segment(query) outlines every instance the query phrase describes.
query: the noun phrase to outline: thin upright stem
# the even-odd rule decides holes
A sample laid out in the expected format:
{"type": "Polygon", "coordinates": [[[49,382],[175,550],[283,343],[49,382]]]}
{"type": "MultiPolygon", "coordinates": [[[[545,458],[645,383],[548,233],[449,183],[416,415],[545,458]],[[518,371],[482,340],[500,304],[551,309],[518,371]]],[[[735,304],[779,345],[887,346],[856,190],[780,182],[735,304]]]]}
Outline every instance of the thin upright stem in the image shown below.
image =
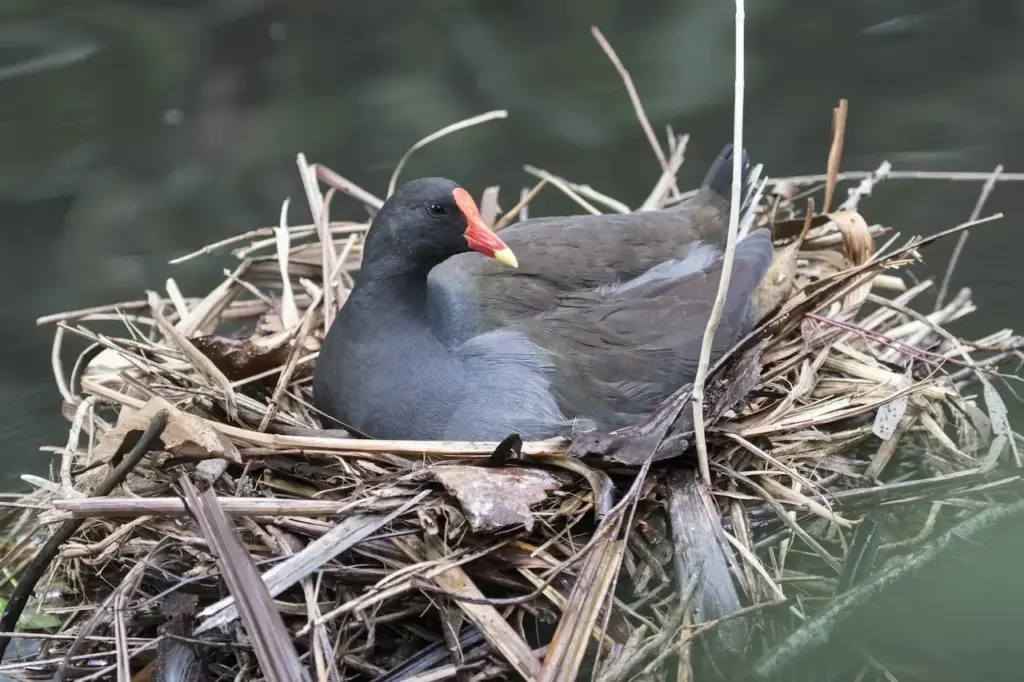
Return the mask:
{"type": "Polygon", "coordinates": [[[703,338],[698,368],[694,382],[692,396],[695,435],[700,473],[705,484],[710,486],[711,482],[705,431],[703,407],[705,385],[710,363],[710,357],[713,340],[721,319],[730,281],[738,234],[742,187],[744,72],[744,31],[745,17],[743,0],[736,0],[735,29],[735,82],[733,148],[732,188],[728,234],[718,291],[703,338]]]}

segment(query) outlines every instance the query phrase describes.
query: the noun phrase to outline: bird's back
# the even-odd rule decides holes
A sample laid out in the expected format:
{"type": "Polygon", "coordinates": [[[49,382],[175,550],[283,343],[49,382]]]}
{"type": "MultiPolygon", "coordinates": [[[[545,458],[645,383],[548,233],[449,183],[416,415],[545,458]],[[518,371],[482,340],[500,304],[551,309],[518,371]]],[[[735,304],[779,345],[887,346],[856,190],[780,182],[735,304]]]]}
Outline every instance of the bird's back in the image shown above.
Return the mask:
{"type": "MultiPolygon", "coordinates": [[[[672,262],[627,283],[574,292],[564,297],[560,305],[515,327],[552,356],[552,386],[564,414],[590,418],[604,431],[624,426],[649,413],[676,389],[694,380],[703,338],[716,295],[722,268],[721,249],[701,244],[688,259],[672,262]]],[[[713,345],[713,362],[753,329],[752,295],[769,269],[774,253],[768,231],[756,230],[737,246],[726,302],[713,345]]]]}

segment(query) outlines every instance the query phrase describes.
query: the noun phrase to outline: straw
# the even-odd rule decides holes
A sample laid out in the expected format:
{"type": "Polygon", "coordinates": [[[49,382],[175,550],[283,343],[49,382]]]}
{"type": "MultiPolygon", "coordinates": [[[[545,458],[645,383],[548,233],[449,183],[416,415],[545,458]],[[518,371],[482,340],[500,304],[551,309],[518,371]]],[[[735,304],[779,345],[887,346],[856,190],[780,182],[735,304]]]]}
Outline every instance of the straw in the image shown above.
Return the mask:
{"type": "MultiPolygon", "coordinates": [[[[44,640],[39,656],[0,667],[51,679],[60,666],[92,666],[91,676],[140,674],[147,651],[187,640],[198,646],[211,681],[267,679],[264,662],[291,676],[299,665],[319,680],[635,679],[639,675],[701,679],[705,656],[751,668],[735,656],[767,642],[786,642],[754,671],[774,669],[813,638],[809,627],[836,622],[858,604],[835,593],[836,581],[863,563],[857,532],[867,513],[898,516],[877,545],[886,557],[920,556],[950,531],[1024,491],[1017,442],[1000,391],[1010,383],[1024,340],[1007,329],[968,340],[948,328],[977,309],[968,288],[955,292],[937,312],[922,307],[930,283],[915,284],[911,269],[929,255],[928,245],[978,229],[1000,229],[993,215],[926,237],[904,236],[869,222],[871,188],[899,176],[896,171],[843,172],[830,162],[828,175],[773,179],[752,189],[750,226],[773,226],[777,261],[758,298],[756,329],[729,356],[704,360],[690,427],[684,386],[641,428],[618,435],[640,460],[585,450],[586,439],[491,443],[370,440],[319,430],[309,384],[325,332],[348,296],[361,262],[365,215],[328,223],[331,187],[379,210],[379,196],[302,155],[298,166],[314,222],[257,229],[197,250],[195,258],[231,245],[239,262],[207,296],[186,299],[174,285],[128,302],[41,317],[39,324],[56,324],[51,360],[70,433],[45,451],[58,454],[50,478],[25,478],[36,487],[0,509],[6,543],[0,566],[20,588],[0,638],[44,640]],[[831,216],[809,215],[806,201],[772,193],[783,182],[805,187],[830,179],[836,197],[838,182],[864,180],[831,216]],[[126,472],[124,463],[155,413],[168,417],[158,445],[126,472]],[[166,635],[160,617],[182,598],[193,603],[180,617],[185,634],[166,635]],[[74,336],[91,343],[66,376],[66,342],[74,336]],[[44,616],[60,623],[60,633],[23,631],[44,616]],[[878,412],[898,416],[894,431],[874,429],[878,412]]],[[[628,211],[624,201],[530,166],[521,201],[497,220],[500,227],[520,218],[545,183],[567,194],[587,213],[628,211]]],[[[662,170],[641,208],[657,208],[669,198],[688,138],[671,132],[662,170]]],[[[392,176],[416,148],[498,114],[494,113],[453,125],[414,144],[392,176]]],[[[729,253],[739,227],[738,168],[734,167],[729,253]]],[[[742,144],[742,73],[739,69],[734,143],[742,144]]],[[[626,86],[645,131],[651,127],[631,85],[626,86]]],[[[736,25],[742,64],[742,4],[736,25]]],[[[1014,176],[984,174],[993,184],[1014,176]]],[[[618,68],[607,40],[595,35],[618,68]]]]}

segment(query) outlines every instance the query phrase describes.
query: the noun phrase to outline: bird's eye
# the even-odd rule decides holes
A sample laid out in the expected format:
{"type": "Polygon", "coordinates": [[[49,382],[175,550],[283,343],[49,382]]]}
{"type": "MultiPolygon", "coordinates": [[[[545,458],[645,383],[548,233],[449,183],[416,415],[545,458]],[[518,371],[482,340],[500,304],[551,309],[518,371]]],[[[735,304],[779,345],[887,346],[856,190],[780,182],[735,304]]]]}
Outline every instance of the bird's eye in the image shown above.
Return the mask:
{"type": "Polygon", "coordinates": [[[438,203],[431,203],[427,206],[427,210],[430,215],[436,218],[445,215],[447,211],[444,206],[438,203]]]}

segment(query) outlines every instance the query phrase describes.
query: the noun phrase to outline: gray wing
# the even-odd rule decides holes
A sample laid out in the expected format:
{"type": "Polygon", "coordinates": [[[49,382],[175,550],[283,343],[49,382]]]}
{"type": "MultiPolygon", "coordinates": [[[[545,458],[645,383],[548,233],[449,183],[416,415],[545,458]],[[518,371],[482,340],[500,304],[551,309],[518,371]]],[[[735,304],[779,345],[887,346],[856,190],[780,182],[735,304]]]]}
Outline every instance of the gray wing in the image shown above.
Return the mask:
{"type": "MultiPolygon", "coordinates": [[[[603,430],[621,427],[650,412],[673,391],[694,379],[701,346],[721,274],[720,250],[703,246],[695,250],[691,258],[667,262],[630,281],[564,295],[559,305],[515,327],[554,358],[551,384],[564,414],[588,416],[603,430]]],[[[753,329],[754,319],[750,299],[768,270],[774,256],[769,232],[757,229],[738,244],[727,298],[712,350],[712,362],[753,329]]]]}
{"type": "MultiPolygon", "coordinates": [[[[433,268],[428,278],[428,309],[441,336],[452,346],[485,332],[500,329],[559,307],[564,294],[640,277],[653,268],[669,272],[674,266],[664,264],[687,258],[695,243],[725,245],[732,183],[733,146],[727,143],[709,169],[699,189],[690,198],[665,209],[624,214],[567,216],[531,219],[510,226],[501,232],[501,237],[515,253],[520,265],[518,269],[509,268],[477,253],[460,254],[433,268]]],[[[748,195],[750,160],[745,150],[741,150],[743,197],[748,195]]]]}
{"type": "Polygon", "coordinates": [[[452,343],[467,340],[476,334],[506,327],[559,307],[564,295],[638,277],[659,264],[685,258],[696,243],[723,243],[728,216],[727,202],[708,189],[700,189],[694,197],[671,209],[630,214],[594,215],[534,219],[508,227],[499,234],[517,256],[519,269],[510,268],[475,252],[456,255],[432,269],[428,277],[428,306],[434,323],[452,343]]]}

